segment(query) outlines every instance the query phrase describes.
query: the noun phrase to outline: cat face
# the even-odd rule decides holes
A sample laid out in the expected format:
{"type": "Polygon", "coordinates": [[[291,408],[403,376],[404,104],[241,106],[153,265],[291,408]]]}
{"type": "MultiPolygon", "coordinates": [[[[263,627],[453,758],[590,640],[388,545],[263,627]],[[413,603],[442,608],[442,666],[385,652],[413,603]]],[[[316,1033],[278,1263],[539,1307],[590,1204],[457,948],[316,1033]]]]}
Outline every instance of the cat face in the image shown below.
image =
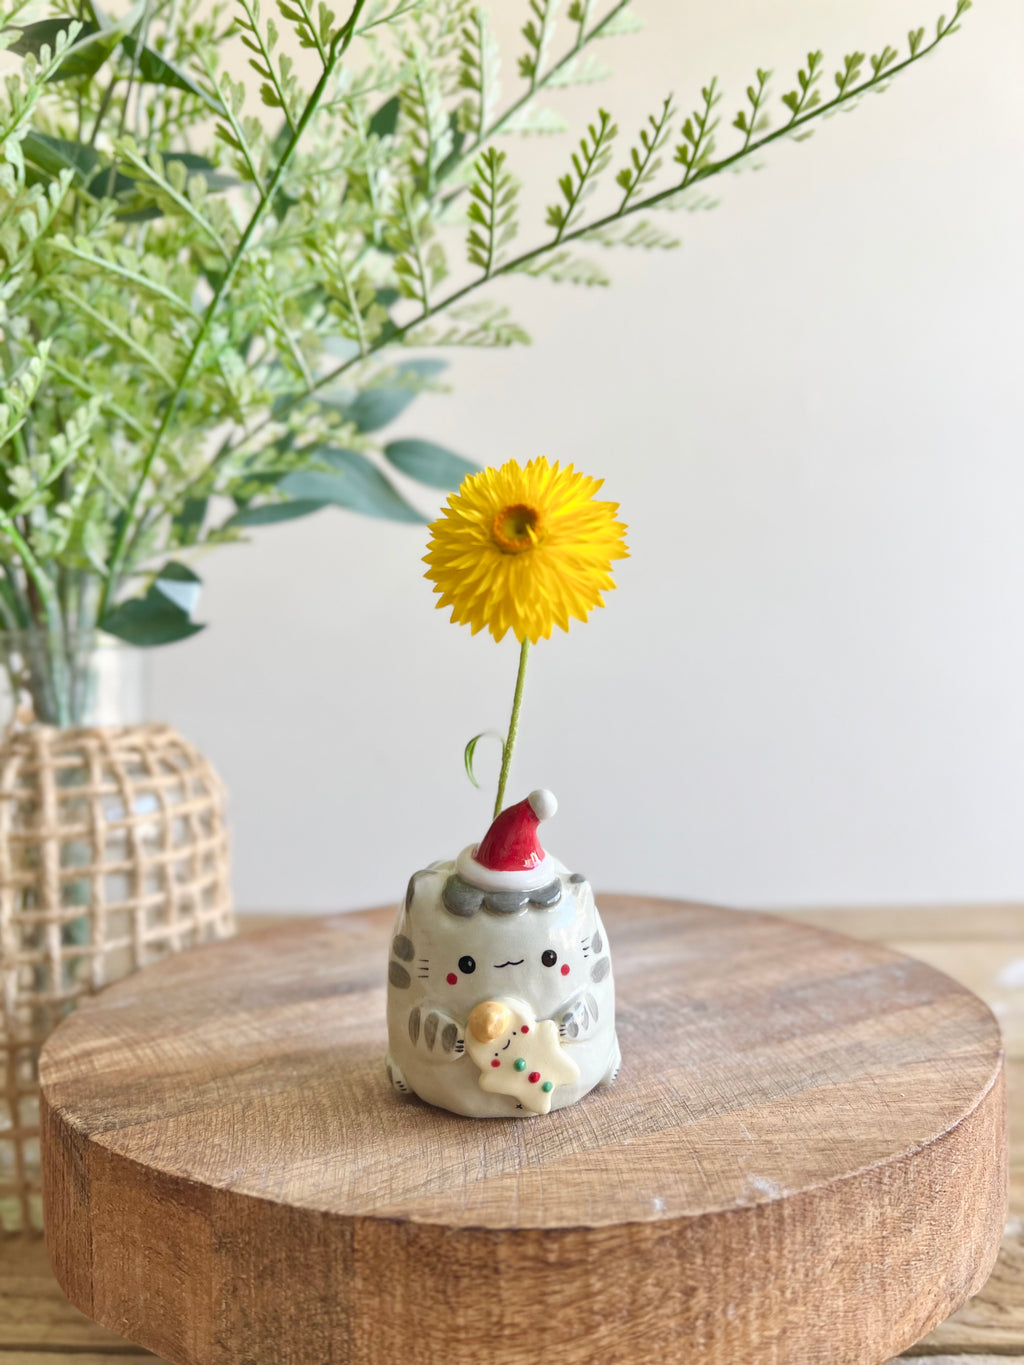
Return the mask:
{"type": "Polygon", "coordinates": [[[571,996],[608,975],[608,959],[590,885],[560,873],[562,895],[552,908],[528,907],[512,914],[481,910],[469,917],[450,914],[440,902],[447,869],[443,866],[415,878],[403,924],[401,950],[410,954],[402,969],[410,985],[458,1018],[467,1016],[477,1002],[494,997],[516,996],[529,1000],[539,1018],[552,1014],[571,996]]]}

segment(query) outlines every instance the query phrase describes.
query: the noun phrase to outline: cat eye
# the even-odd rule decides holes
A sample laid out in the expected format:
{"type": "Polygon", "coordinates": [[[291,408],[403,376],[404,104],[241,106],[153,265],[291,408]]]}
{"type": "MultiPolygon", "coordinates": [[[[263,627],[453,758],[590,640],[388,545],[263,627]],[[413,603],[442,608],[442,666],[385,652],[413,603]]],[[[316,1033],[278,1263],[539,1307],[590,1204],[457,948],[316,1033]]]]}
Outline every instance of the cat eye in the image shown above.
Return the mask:
{"type": "Polygon", "coordinates": [[[555,965],[557,961],[557,953],[551,949],[546,949],[541,956],[541,961],[544,966],[551,967],[555,965]]]}
{"type": "Polygon", "coordinates": [[[466,955],[459,959],[458,964],[459,970],[466,975],[471,974],[475,971],[476,965],[475,959],[472,956],[466,955]]]}

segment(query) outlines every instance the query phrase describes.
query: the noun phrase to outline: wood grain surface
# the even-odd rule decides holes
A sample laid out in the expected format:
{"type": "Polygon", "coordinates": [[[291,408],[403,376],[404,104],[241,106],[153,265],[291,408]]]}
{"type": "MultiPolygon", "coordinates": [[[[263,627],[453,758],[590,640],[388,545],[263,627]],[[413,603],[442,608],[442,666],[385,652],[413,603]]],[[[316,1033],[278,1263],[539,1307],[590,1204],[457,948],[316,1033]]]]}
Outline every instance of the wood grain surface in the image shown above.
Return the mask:
{"type": "Polygon", "coordinates": [[[625,1066],[618,1087],[543,1120],[469,1122],[393,1096],[383,1078],[383,969],[391,917],[387,911],[295,923],[170,960],[120,984],[61,1026],[43,1056],[49,1239],[54,1266],[69,1298],[97,1320],[176,1362],[316,1362],[529,1365],[550,1354],[569,1365],[632,1365],[675,1358],[707,1365],[878,1365],[923,1336],[984,1283],[999,1247],[1005,1208],[1003,1073],[999,1034],[987,1006],[947,977],[882,947],[769,917],[637,898],[601,899],[614,949],[625,1066]]]}

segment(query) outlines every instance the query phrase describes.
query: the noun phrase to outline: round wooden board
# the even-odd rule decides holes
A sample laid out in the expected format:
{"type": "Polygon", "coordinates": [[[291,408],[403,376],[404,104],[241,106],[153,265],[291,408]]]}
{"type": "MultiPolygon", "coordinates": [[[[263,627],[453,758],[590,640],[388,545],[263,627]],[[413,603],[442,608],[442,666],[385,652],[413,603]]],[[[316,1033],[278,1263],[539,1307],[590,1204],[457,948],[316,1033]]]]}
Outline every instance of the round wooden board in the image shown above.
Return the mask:
{"type": "Polygon", "coordinates": [[[59,1027],[42,1057],[47,1241],[58,1278],[72,1301],[102,1324],[182,1365],[644,1365],[878,1365],[918,1339],[983,1285],[1000,1245],[1006,1194],[1005,1102],[999,1029],[985,1004],[943,974],[883,948],[762,915],[638,898],[601,897],[618,983],[623,1070],[616,1086],[545,1118],[470,1121],[394,1095],[385,1078],[384,979],[391,911],[307,920],[174,957],[114,986],[59,1027]]]}

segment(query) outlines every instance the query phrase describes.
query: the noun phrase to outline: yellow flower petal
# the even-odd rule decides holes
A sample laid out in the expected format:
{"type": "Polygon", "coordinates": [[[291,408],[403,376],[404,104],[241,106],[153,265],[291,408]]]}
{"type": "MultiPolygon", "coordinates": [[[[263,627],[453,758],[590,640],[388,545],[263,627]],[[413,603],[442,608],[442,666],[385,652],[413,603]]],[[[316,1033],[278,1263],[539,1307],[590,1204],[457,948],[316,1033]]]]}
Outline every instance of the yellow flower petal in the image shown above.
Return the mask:
{"type": "Polygon", "coordinates": [[[602,593],[613,588],[611,561],[628,556],[624,538],[627,527],[615,519],[619,504],[594,500],[604,482],[540,457],[522,467],[515,461],[468,476],[431,527],[426,577],[433,582],[439,608],[452,607],[452,622],[469,625],[474,635],[486,626],[497,641],[510,629],[519,641],[549,638],[555,624],[567,632],[571,617],[585,622],[591,609],[603,605],[602,593]]]}

